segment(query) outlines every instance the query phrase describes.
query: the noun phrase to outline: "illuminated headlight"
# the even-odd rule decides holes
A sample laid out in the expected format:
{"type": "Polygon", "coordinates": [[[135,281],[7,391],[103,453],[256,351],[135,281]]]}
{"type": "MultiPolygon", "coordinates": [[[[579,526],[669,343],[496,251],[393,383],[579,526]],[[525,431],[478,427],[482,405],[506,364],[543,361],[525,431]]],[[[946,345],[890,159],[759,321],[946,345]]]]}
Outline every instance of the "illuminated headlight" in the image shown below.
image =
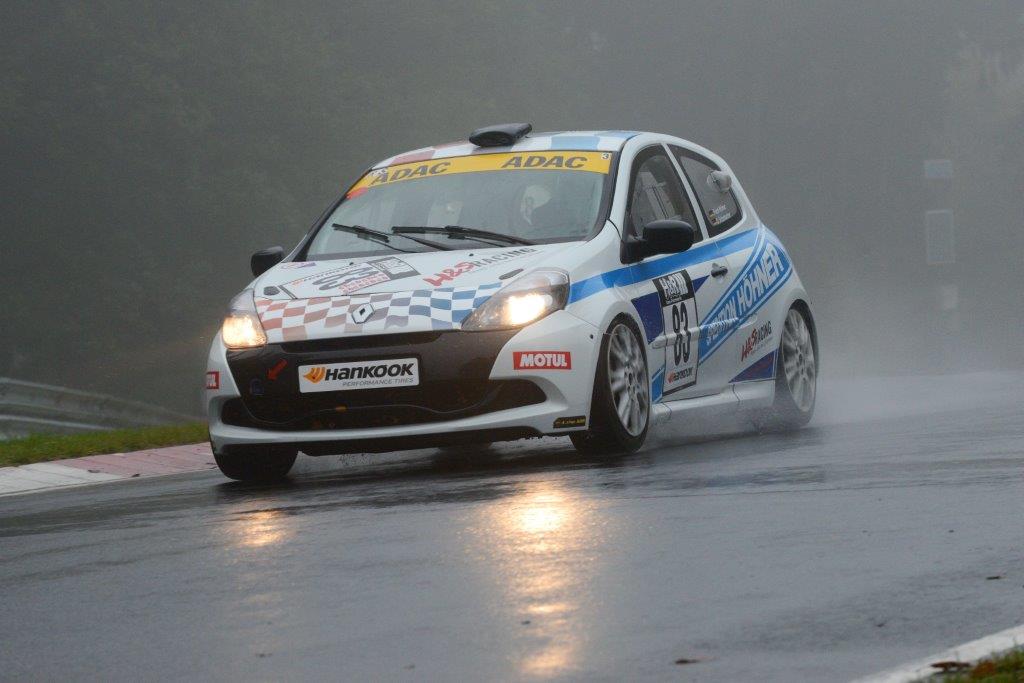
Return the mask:
{"type": "Polygon", "coordinates": [[[229,312],[222,325],[221,336],[226,347],[232,349],[240,349],[260,347],[266,344],[267,338],[256,311],[251,290],[245,290],[233,299],[229,307],[229,312]]]}
{"type": "Polygon", "coordinates": [[[568,276],[564,272],[556,270],[536,270],[516,280],[495,294],[466,318],[462,325],[462,330],[475,331],[516,328],[536,321],[564,307],[568,298],[569,282],[568,276]]]}

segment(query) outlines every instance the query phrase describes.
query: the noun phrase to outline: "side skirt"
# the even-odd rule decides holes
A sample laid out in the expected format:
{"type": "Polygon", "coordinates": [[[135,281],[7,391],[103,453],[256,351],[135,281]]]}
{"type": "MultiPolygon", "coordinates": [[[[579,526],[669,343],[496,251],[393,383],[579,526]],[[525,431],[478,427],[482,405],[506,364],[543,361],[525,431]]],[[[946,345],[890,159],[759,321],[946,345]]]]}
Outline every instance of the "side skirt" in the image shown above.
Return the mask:
{"type": "Polygon", "coordinates": [[[754,419],[758,413],[771,406],[774,396],[774,379],[733,384],[718,394],[661,403],[653,405],[652,424],[658,426],[658,431],[666,436],[673,435],[683,437],[700,436],[750,430],[756,426],[754,419]]]}
{"type": "Polygon", "coordinates": [[[766,380],[737,383],[733,384],[732,387],[740,403],[741,409],[771,408],[774,399],[775,387],[775,378],[766,380]]]}

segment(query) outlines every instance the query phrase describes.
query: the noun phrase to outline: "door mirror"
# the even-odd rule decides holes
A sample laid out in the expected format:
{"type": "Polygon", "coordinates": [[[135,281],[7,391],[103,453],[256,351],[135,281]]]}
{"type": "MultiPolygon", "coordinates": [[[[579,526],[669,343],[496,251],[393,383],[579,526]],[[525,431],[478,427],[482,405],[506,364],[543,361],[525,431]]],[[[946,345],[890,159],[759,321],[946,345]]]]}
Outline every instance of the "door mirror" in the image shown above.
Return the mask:
{"type": "Polygon", "coordinates": [[[725,193],[731,190],[732,184],[732,179],[730,175],[721,171],[715,170],[710,173],[709,178],[709,184],[713,186],[720,193],[725,193]]]}
{"type": "Polygon", "coordinates": [[[265,272],[283,260],[284,254],[283,248],[279,246],[275,246],[255,252],[251,257],[250,265],[253,275],[257,277],[265,272]]]}
{"type": "Polygon", "coordinates": [[[655,220],[644,225],[641,239],[626,240],[623,244],[622,251],[623,261],[627,263],[639,261],[646,257],[660,254],[677,253],[688,250],[693,244],[695,239],[695,230],[688,222],[677,220],[655,220]]]}

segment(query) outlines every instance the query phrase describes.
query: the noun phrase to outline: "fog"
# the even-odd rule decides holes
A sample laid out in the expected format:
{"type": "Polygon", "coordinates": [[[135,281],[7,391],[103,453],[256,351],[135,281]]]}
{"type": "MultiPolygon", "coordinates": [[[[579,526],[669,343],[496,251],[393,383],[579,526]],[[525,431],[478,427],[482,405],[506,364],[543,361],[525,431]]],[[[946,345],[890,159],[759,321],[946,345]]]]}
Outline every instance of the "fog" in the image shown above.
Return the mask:
{"type": "Polygon", "coordinates": [[[291,248],[326,206],[369,164],[403,150],[463,138],[477,126],[529,120],[537,131],[617,128],[672,133],[707,146],[728,159],[765,222],[783,238],[815,302],[825,372],[835,377],[996,370],[1022,365],[1024,236],[1024,2],[607,2],[508,3],[496,1],[425,3],[258,2],[220,4],[181,2],[4,3],[0,13],[0,113],[3,137],[0,275],[5,299],[0,324],[0,375],[115,394],[197,414],[206,350],[230,298],[247,283],[250,252],[277,243],[291,248]],[[956,262],[927,263],[925,211],[952,210],[956,262]],[[926,179],[924,160],[951,160],[952,178],[926,179]]]}

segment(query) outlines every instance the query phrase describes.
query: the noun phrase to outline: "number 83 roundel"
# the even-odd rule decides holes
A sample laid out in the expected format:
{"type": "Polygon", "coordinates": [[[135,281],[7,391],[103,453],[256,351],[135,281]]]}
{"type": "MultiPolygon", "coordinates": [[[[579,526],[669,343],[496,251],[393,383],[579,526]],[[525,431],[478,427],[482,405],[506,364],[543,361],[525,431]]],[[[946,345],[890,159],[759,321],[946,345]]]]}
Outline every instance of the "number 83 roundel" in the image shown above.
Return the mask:
{"type": "Polygon", "coordinates": [[[663,390],[663,396],[688,387],[696,383],[699,325],[695,298],[691,279],[685,270],[653,279],[658,291],[662,307],[666,340],[665,351],[665,376],[663,390]]]}

